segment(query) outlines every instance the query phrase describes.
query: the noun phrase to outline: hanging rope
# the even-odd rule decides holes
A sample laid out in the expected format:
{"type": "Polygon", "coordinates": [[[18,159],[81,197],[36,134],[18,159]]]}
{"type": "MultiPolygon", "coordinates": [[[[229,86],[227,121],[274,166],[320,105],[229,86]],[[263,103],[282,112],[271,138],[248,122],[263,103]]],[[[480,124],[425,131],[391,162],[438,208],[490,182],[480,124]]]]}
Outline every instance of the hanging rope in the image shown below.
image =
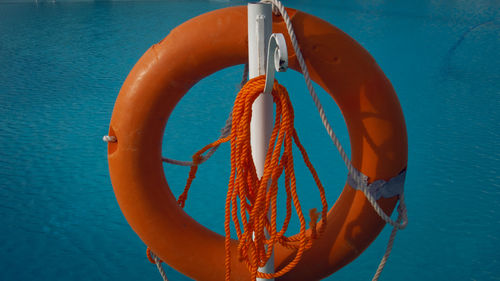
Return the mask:
{"type": "Polygon", "coordinates": [[[151,251],[149,247],[148,246],[146,253],[148,258],[150,262],[156,264],[158,270],[164,281],[168,281],[165,270],[164,269],[162,266],[162,262],[163,262],[158,256],[151,251]]]}
{"type": "MultiPolygon", "coordinates": [[[[249,248],[251,251],[251,261],[247,261],[247,265],[252,273],[252,278],[258,277],[263,278],[270,279],[281,276],[293,268],[300,259],[305,249],[310,247],[312,239],[316,236],[316,223],[318,216],[313,209],[310,214],[312,234],[310,238],[304,238],[307,242],[301,252],[302,240],[298,247],[297,244],[287,244],[298,240],[293,241],[283,236],[277,235],[278,238],[265,240],[265,243],[249,242],[253,239],[248,240],[248,244],[252,247],[243,247],[240,236],[242,234],[238,220],[236,211],[237,201],[232,197],[239,198],[241,206],[254,208],[254,201],[248,202],[239,197],[241,186],[236,185],[230,193],[231,188],[228,191],[228,196],[226,200],[226,222],[229,214],[228,207],[232,205],[230,218],[233,218],[240,241],[239,251],[241,256],[248,256],[249,248]],[[273,274],[264,274],[257,271],[258,267],[266,264],[272,250],[272,245],[277,242],[288,247],[297,249],[296,257],[288,265],[278,272],[273,274]],[[264,251],[256,253],[252,252],[261,250],[264,245],[264,251]],[[261,260],[257,267],[255,265],[260,258],[261,260]],[[283,272],[289,265],[289,269],[283,272]],[[271,241],[275,243],[270,244],[271,241]],[[265,247],[271,245],[271,247],[265,247]]],[[[407,211],[403,192],[399,196],[399,205],[397,209],[398,215],[397,219],[393,220],[384,212],[371,192],[369,188],[368,177],[356,169],[352,164],[347,154],[341,145],[328,120],[326,114],[313,86],[306,64],[299,47],[290,18],[287,13],[282,3],[278,0],[264,0],[260,1],[273,4],[273,13],[277,14],[281,14],[286,25],[292,45],[305,80],[308,89],[320,116],[322,122],[333,143],[337,148],[349,172],[349,177],[353,178],[357,185],[355,188],[359,188],[364,194],[378,215],[387,223],[391,224],[393,227],[387,246],[386,251],[377,269],[372,281],[377,281],[386,263],[391,252],[397,231],[406,227],[408,223],[407,211]]],[[[181,195],[178,200],[179,205],[183,207],[186,199],[189,188],[196,174],[197,166],[207,160],[213,154],[220,144],[231,139],[229,132],[231,128],[230,124],[234,125],[233,116],[230,115],[223,130],[220,138],[215,142],[205,147],[193,156],[193,161],[180,161],[164,158],[163,161],[174,164],[187,166],[191,166],[189,177],[185,190],[181,195]],[[211,149],[206,155],[202,154],[211,149]]],[[[226,223],[226,281],[230,275],[230,268],[227,267],[230,260],[230,253],[228,254],[229,243],[230,239],[228,233],[228,223],[226,223]]],[[[307,164],[307,156],[301,147],[294,129],[293,134],[293,138],[300,150],[307,164]]],[[[260,224],[256,225],[262,229],[269,228],[269,220],[264,219],[264,227],[260,224]]],[[[287,197],[287,216],[284,225],[288,226],[289,204],[289,198],[287,197]]],[[[282,170],[286,162],[279,161],[279,166],[282,170]]],[[[317,182],[320,192],[323,196],[321,183],[317,182]]],[[[270,207],[266,192],[266,207],[270,207]]],[[[308,166],[313,176],[315,175],[314,169],[308,166]]],[[[322,219],[326,221],[326,213],[321,215],[322,219]]],[[[255,196],[248,189],[246,194],[255,196]]],[[[288,183],[287,177],[285,168],[285,182],[288,183]]],[[[240,211],[242,217],[247,214],[243,211],[240,211]]],[[[297,214],[301,214],[303,219],[302,211],[297,210],[297,214]]],[[[303,238],[299,232],[298,239],[303,238]]],[[[243,222],[243,230],[245,230],[245,222],[243,222]]],[[[327,200],[323,203],[323,197],[321,202],[325,205],[327,200]]],[[[320,230],[320,234],[324,226],[324,223],[320,230]]],[[[251,175],[255,172],[254,166],[251,175]]],[[[301,232],[303,222],[301,219],[301,232]]],[[[252,225],[257,223],[252,220],[252,225]]],[[[246,74],[242,82],[246,80],[246,74]]],[[[248,151],[251,149],[248,143],[248,151]]],[[[287,196],[290,195],[287,188],[287,196]]],[[[231,173],[233,177],[233,167],[231,173]]],[[[248,70],[246,65],[245,72],[248,70]]],[[[248,239],[248,235],[244,237],[248,239]]],[[[262,235],[259,237],[266,237],[262,235]]]]}
{"type": "Polygon", "coordinates": [[[404,229],[408,223],[407,211],[403,192],[399,197],[399,205],[397,209],[398,217],[396,220],[392,220],[381,208],[374,197],[369,191],[368,177],[356,169],[352,164],[347,154],[341,145],[328,120],[326,114],[313,86],[308,70],[307,66],[300,50],[299,43],[296,38],[290,17],[289,17],[283,4],[278,0],[262,0],[261,2],[272,4],[274,14],[278,10],[284,21],[295,53],[305,80],[307,87],[317,109],[323,124],[332,141],[337,148],[348,169],[350,175],[358,184],[358,186],[379,216],[387,223],[391,224],[393,228],[386,250],[386,252],[380,263],[372,281],[377,281],[384,267],[392,249],[396,234],[399,229],[404,229]]]}
{"type": "Polygon", "coordinates": [[[250,271],[252,280],[258,277],[268,279],[276,278],[285,274],[295,267],[301,259],[304,251],[312,246],[312,241],[320,236],[325,229],[328,208],[324,189],[299,139],[294,127],[294,112],[286,89],[275,81],[272,92],[273,100],[276,105],[276,114],[274,126],[269,143],[269,148],[266,156],[263,175],[260,180],[257,176],[251,153],[250,140],[250,126],[253,102],[263,91],[265,83],[265,76],[260,76],[247,82],[236,98],[233,109],[232,127],[231,134],[208,145],[193,155],[193,164],[191,168],[185,189],[178,199],[178,204],[183,207],[192,182],[196,175],[197,165],[206,151],[225,142],[231,141],[231,169],[225,208],[225,280],[230,280],[231,272],[230,264],[231,258],[230,243],[231,239],[230,222],[233,221],[239,242],[238,249],[239,258],[244,261],[250,271]],[[297,193],[292,150],[292,141],[299,149],[303,158],[319,189],[323,211],[319,214],[314,209],[310,211],[310,222],[311,234],[306,236],[306,220],[301,208],[297,193]],[[258,268],[264,266],[271,256],[274,246],[278,243],[285,247],[296,250],[295,257],[278,272],[270,274],[258,273],[258,268]],[[284,222],[279,231],[277,227],[277,202],[278,180],[284,172],[285,178],[286,204],[286,214],[284,222]],[[291,238],[285,236],[292,214],[292,203],[301,226],[298,234],[291,238]],[[322,223],[318,230],[316,226],[320,214],[322,223]],[[266,239],[266,231],[270,237],[266,239]],[[268,219],[269,209],[271,214],[268,219]]]}
{"type": "MultiPolygon", "coordinates": [[[[221,130],[221,134],[219,139],[227,137],[231,131],[232,115],[231,111],[225,123],[225,126],[221,130]]],[[[176,165],[185,166],[194,166],[193,161],[184,161],[163,157],[162,156],[162,161],[168,163],[176,165]]],[[[239,90],[243,87],[248,80],[249,66],[247,62],[244,66],[244,69],[241,82],[240,81],[239,90]]],[[[216,152],[219,146],[218,145],[211,148],[200,160],[198,164],[204,163],[206,161],[216,152]]]]}
{"type": "MultiPolygon", "coordinates": [[[[162,156],[162,161],[168,163],[176,165],[185,166],[197,166],[202,163],[206,161],[215,153],[219,146],[220,145],[216,145],[209,150],[206,155],[202,156],[198,163],[194,164],[193,161],[184,161],[163,157],[162,156]]],[[[168,281],[165,271],[160,263],[164,262],[155,255],[148,246],[146,252],[148,258],[150,262],[156,265],[164,281],[168,281]]],[[[231,111],[228,118],[226,121],[224,128],[221,129],[221,134],[219,139],[227,137],[231,133],[232,113],[231,111]]],[[[244,66],[242,77],[239,87],[240,89],[245,85],[248,79],[249,66],[247,62],[244,66]]],[[[116,142],[116,137],[103,136],[103,140],[107,142],[116,142]]],[[[187,197],[187,193],[181,206],[184,207],[184,202],[187,197]]]]}

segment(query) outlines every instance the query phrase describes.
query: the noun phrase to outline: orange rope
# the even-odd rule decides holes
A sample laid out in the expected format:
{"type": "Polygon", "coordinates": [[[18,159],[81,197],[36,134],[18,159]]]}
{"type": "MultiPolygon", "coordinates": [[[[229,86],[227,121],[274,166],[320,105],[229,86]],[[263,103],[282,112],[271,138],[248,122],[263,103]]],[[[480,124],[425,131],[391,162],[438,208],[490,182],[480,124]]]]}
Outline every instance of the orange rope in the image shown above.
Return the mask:
{"type": "MultiPolygon", "coordinates": [[[[156,263],[151,254],[152,254],[151,251],[152,250],[148,247],[147,246],[146,254],[148,259],[151,263],[156,264],[156,263]]],[[[161,263],[163,262],[160,258],[159,261],[161,263]]]]}
{"type": "MultiPolygon", "coordinates": [[[[272,92],[273,100],[276,105],[276,116],[265,161],[263,177],[259,179],[256,172],[251,153],[250,138],[250,126],[253,102],[263,92],[265,81],[265,76],[261,76],[248,81],[240,91],[236,98],[233,109],[231,134],[204,147],[193,156],[194,163],[198,164],[203,154],[209,149],[222,143],[230,141],[231,145],[231,169],[226,200],[225,211],[225,280],[229,281],[231,273],[230,264],[231,260],[230,241],[230,221],[233,221],[239,241],[238,249],[240,260],[244,260],[251,274],[251,279],[262,278],[269,279],[276,278],[285,274],[295,267],[303,256],[304,251],[312,246],[312,240],[318,238],[326,227],[327,212],[328,208],[324,189],[315,170],[312,165],[305,150],[300,142],[294,126],[294,112],[286,89],[275,81],[272,92]],[[322,222],[321,227],[317,230],[317,221],[320,215],[314,208],[310,212],[310,220],[311,235],[306,235],[306,221],[297,195],[292,150],[292,140],[296,144],[319,189],[322,206],[321,218],[322,222]],[[291,262],[275,273],[269,274],[258,272],[258,268],[264,266],[271,256],[276,242],[287,248],[295,249],[295,256],[291,262]],[[278,180],[284,171],[285,178],[286,204],[286,216],[281,230],[277,230],[277,202],[278,180]],[[285,236],[291,218],[292,208],[292,202],[300,223],[300,230],[298,234],[290,238],[285,236]],[[267,217],[270,209],[270,218],[267,217]],[[240,207],[238,215],[238,204],[240,207]]],[[[178,199],[178,204],[183,208],[191,183],[195,177],[198,166],[194,164],[191,168],[185,189],[178,199]]]]}

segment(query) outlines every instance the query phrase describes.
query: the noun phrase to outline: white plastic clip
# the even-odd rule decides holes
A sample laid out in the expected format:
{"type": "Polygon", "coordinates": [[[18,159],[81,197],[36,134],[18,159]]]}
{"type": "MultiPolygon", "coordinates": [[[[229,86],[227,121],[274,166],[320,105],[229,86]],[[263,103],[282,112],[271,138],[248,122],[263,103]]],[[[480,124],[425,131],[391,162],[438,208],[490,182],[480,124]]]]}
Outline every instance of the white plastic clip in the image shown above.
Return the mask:
{"type": "Polygon", "coordinates": [[[266,75],[266,79],[265,84],[264,93],[271,93],[274,83],[275,71],[282,72],[286,71],[288,67],[288,56],[286,42],[283,34],[279,33],[273,33],[270,37],[269,41],[267,57],[266,75]]]}

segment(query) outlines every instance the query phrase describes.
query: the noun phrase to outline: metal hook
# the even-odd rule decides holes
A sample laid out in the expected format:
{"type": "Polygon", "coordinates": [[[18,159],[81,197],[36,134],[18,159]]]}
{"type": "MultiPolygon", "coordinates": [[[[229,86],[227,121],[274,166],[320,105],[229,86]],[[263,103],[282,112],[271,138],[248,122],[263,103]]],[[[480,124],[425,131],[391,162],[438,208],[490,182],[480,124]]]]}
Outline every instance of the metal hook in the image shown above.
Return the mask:
{"type": "Polygon", "coordinates": [[[288,56],[286,42],[283,34],[279,33],[273,33],[270,37],[268,47],[267,59],[266,72],[266,79],[265,84],[264,93],[271,93],[274,83],[275,71],[282,72],[286,71],[288,67],[288,56]]]}

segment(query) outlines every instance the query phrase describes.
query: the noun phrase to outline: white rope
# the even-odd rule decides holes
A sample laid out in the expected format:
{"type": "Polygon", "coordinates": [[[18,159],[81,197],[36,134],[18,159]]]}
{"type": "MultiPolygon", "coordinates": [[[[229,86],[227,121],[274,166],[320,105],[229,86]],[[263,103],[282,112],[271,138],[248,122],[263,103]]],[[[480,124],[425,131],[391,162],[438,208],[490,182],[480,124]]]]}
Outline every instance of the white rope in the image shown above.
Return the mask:
{"type": "Polygon", "coordinates": [[[158,258],[156,254],[151,251],[150,253],[152,257],[154,260],[159,272],[162,277],[164,281],[168,281],[165,270],[164,269],[161,264],[161,260],[158,258]]]}
{"type": "MultiPolygon", "coordinates": [[[[372,279],[372,281],[376,281],[379,279],[380,275],[384,268],[392,250],[396,234],[399,229],[397,227],[393,227],[386,249],[386,251],[383,257],[380,262],[375,274],[374,275],[372,279]]],[[[398,207],[398,217],[396,221],[398,224],[402,219],[403,208],[405,210],[404,212],[406,213],[406,208],[400,207],[405,205],[404,204],[399,203],[401,204],[398,207]]],[[[404,199],[402,194],[400,198],[400,202],[404,202],[404,199]]]]}
{"type": "MultiPolygon", "coordinates": [[[[299,47],[290,18],[287,13],[285,8],[279,0],[262,0],[261,2],[273,4],[273,12],[276,14],[280,13],[286,25],[289,36],[308,89],[311,96],[320,116],[322,122],[327,132],[338,151],[348,170],[351,177],[357,182],[357,186],[364,194],[378,215],[387,223],[393,226],[389,241],[384,255],[372,280],[377,281],[388,259],[392,249],[397,231],[406,227],[408,222],[407,211],[404,199],[404,192],[400,194],[399,205],[397,209],[398,217],[396,221],[392,220],[383,210],[376,201],[374,197],[369,191],[368,177],[356,169],[352,164],[348,156],[334,132],[332,127],[328,121],[326,114],[313,86],[308,69],[299,47]]],[[[231,129],[232,111],[221,133],[219,139],[229,136],[231,129]]],[[[168,163],[185,166],[190,166],[194,165],[192,161],[182,161],[166,158],[162,158],[163,161],[168,163]]],[[[153,253],[153,257],[163,279],[167,281],[165,273],[158,258],[153,253]]],[[[217,150],[218,146],[213,147],[215,148],[210,149],[200,162],[202,163],[209,159],[217,150]]],[[[243,77],[240,88],[246,83],[248,75],[248,66],[246,63],[243,77]]],[[[107,135],[102,140],[115,142],[117,138],[111,137],[115,140],[106,140],[107,135]]]]}
{"type": "MultiPolygon", "coordinates": [[[[232,112],[230,112],[229,116],[225,123],[225,126],[221,130],[221,134],[219,137],[219,139],[227,137],[231,133],[232,119],[232,112]]],[[[192,166],[194,165],[193,161],[185,161],[162,157],[162,161],[171,164],[182,166],[192,166]]],[[[217,145],[209,150],[204,156],[201,156],[201,159],[198,165],[205,162],[216,152],[220,145],[217,145]]],[[[248,63],[245,63],[242,79],[240,83],[239,88],[240,89],[245,85],[248,80],[248,71],[249,73],[248,63]]],[[[118,142],[115,136],[104,135],[102,140],[105,142],[118,142]]]]}
{"type": "Polygon", "coordinates": [[[369,192],[367,187],[361,189],[365,196],[372,206],[378,215],[387,223],[398,229],[403,229],[407,226],[408,222],[407,212],[406,205],[404,199],[404,193],[401,194],[399,200],[398,214],[398,218],[401,217],[402,222],[395,221],[390,218],[383,210],[376,201],[373,195],[369,192]]]}
{"type": "Polygon", "coordinates": [[[362,191],[376,212],[385,222],[390,224],[394,227],[389,240],[385,254],[381,261],[372,281],[377,281],[381,273],[391,252],[397,230],[405,228],[408,222],[406,206],[404,200],[404,191],[400,196],[400,200],[398,208],[398,218],[395,222],[384,212],[368,189],[368,177],[356,169],[352,164],[347,154],[341,145],[339,141],[327,119],[326,114],[313,86],[307,67],[294,32],[290,17],[289,17],[283,4],[278,0],[263,0],[260,2],[272,3],[279,11],[286,25],[289,36],[303,75],[308,89],[321,118],[323,124],[331,139],[338,150],[350,174],[355,180],[362,191]]]}
{"type": "MultiPolygon", "coordinates": [[[[290,18],[287,13],[285,8],[282,3],[278,0],[264,0],[261,2],[271,3],[278,8],[279,11],[282,16],[287,28],[288,33],[303,75],[309,92],[318,111],[323,124],[334,144],[337,148],[341,156],[347,167],[350,172],[354,170],[350,160],[340,143],[332,128],[327,119],[326,114],[320,101],[313,86],[308,69],[302,54],[300,50],[299,44],[296,38],[290,18]]],[[[354,174],[354,178],[359,178],[359,172],[354,174]]]]}

